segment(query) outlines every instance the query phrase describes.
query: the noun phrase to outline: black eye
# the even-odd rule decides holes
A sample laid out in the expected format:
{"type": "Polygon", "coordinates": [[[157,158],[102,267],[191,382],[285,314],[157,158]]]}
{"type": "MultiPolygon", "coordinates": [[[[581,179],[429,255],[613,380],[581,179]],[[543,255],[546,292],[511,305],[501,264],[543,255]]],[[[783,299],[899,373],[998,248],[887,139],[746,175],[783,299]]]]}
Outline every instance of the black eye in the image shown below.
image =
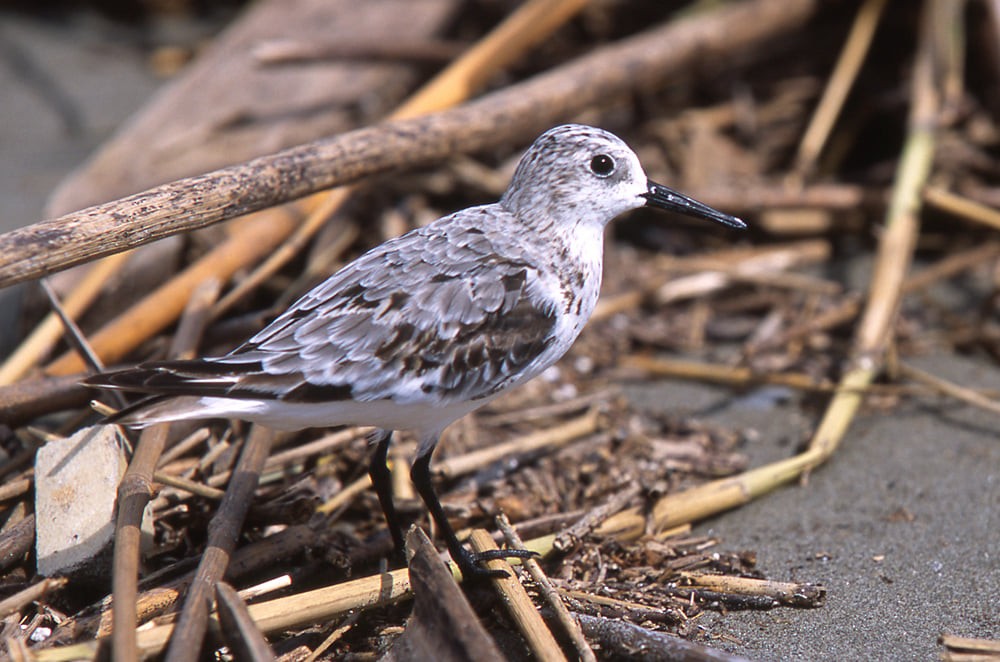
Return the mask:
{"type": "Polygon", "coordinates": [[[600,177],[607,177],[615,170],[615,161],[611,156],[604,154],[600,154],[593,157],[590,162],[590,170],[596,175],[600,177]]]}

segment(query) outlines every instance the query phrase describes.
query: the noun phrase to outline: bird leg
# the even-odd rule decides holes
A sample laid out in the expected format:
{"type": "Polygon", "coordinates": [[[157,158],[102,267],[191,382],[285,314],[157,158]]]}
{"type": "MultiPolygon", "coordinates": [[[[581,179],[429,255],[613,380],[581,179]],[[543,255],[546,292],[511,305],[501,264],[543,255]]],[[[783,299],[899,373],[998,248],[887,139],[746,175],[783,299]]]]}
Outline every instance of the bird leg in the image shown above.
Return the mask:
{"type": "Polygon", "coordinates": [[[442,506],[433,488],[429,466],[434,447],[433,443],[428,446],[425,452],[422,444],[420,453],[415,460],[411,468],[411,479],[417,491],[426,505],[445,542],[451,556],[458,566],[464,578],[469,579],[497,577],[506,577],[507,573],[502,570],[492,570],[479,566],[482,562],[502,558],[530,558],[537,554],[528,550],[506,549],[493,550],[482,552],[473,552],[462,545],[447,519],[442,506]]]}
{"type": "Polygon", "coordinates": [[[371,480],[380,502],[386,522],[394,543],[395,555],[399,561],[405,563],[405,552],[403,532],[393,500],[391,473],[387,465],[387,455],[393,434],[391,430],[377,429],[372,433],[371,442],[376,446],[370,462],[369,473],[371,480]]]}

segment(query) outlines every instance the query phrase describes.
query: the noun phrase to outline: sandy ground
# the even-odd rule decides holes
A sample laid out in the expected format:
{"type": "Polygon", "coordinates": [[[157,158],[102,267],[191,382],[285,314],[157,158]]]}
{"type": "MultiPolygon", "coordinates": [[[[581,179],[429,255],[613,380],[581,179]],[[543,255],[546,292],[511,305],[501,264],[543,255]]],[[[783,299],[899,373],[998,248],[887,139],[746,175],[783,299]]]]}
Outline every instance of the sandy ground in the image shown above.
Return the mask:
{"type": "MultiPolygon", "coordinates": [[[[994,638],[1000,635],[1000,440],[996,415],[943,401],[905,404],[886,412],[868,410],[860,416],[831,460],[812,474],[806,486],[790,485],[743,507],[697,525],[696,532],[720,537],[723,548],[756,550],[760,567],[770,579],[821,583],[829,590],[825,607],[813,610],[778,609],[767,612],[737,612],[705,618],[702,626],[717,639],[716,645],[758,660],[924,660],[936,658],[938,635],[945,633],[994,638]]],[[[814,425],[814,417],[805,415],[794,401],[775,405],[773,389],[734,399],[729,392],[695,385],[670,382],[653,389],[629,389],[634,402],[654,407],[666,401],[683,413],[755,431],[746,449],[754,466],[788,457],[814,425]]],[[[1000,370],[956,356],[933,356],[913,361],[914,365],[960,383],[994,389],[1000,388],[1000,370]]]]}
{"type": "MultiPolygon", "coordinates": [[[[808,611],[784,609],[705,616],[700,623],[719,645],[757,660],[876,660],[931,659],[937,656],[936,638],[943,633],[1000,638],[1000,442],[997,416],[948,403],[912,403],[884,412],[868,411],[857,420],[835,456],[811,476],[807,485],[786,487],[749,505],[696,526],[696,532],[720,536],[726,549],[755,549],[762,569],[771,578],[823,583],[829,591],[826,607],[808,611]]],[[[139,50],[101,37],[110,27],[91,18],[76,18],[59,27],[0,12],[0,90],[0,231],[42,219],[44,199],[58,182],[158,87],[139,50]]],[[[783,401],[781,392],[766,389],[735,399],[730,392],[684,383],[666,382],[653,388],[628,388],[635,403],[650,407],[668,406],[681,413],[757,431],[747,449],[755,466],[791,455],[815,424],[815,412],[803,412],[794,399],[783,401]]],[[[994,366],[952,356],[932,356],[915,364],[963,384],[1000,389],[1000,372],[994,366]]],[[[0,341],[13,320],[15,291],[0,291],[0,341]]]]}

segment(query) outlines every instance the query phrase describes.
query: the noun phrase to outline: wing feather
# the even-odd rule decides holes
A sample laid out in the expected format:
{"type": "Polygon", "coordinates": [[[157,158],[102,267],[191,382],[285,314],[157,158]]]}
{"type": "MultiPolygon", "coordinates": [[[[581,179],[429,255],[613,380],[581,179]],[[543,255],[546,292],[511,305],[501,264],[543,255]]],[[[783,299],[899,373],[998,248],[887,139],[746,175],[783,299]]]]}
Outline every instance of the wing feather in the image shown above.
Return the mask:
{"type": "Polygon", "coordinates": [[[490,236],[465,224],[447,223],[447,218],[376,247],[307,293],[281,316],[227,356],[196,361],[149,364],[95,383],[144,392],[235,397],[269,397],[298,401],[351,398],[362,401],[384,400],[437,403],[487,397],[506,387],[530,378],[554,360],[555,331],[562,311],[540,285],[540,274],[525,260],[499,254],[490,236]]]}

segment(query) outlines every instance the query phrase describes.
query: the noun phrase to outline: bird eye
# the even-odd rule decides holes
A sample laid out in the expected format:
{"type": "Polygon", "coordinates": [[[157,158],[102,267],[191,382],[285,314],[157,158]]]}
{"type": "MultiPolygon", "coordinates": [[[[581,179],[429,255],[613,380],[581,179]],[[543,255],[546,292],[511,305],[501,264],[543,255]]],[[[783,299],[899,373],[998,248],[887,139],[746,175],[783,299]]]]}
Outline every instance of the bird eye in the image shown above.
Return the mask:
{"type": "Polygon", "coordinates": [[[600,154],[593,157],[590,162],[590,170],[596,175],[600,177],[607,177],[615,170],[615,162],[613,158],[606,154],[600,154]]]}

